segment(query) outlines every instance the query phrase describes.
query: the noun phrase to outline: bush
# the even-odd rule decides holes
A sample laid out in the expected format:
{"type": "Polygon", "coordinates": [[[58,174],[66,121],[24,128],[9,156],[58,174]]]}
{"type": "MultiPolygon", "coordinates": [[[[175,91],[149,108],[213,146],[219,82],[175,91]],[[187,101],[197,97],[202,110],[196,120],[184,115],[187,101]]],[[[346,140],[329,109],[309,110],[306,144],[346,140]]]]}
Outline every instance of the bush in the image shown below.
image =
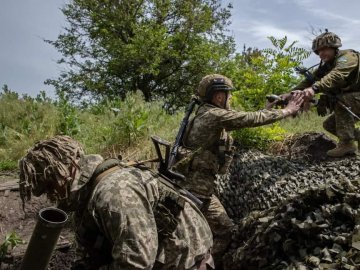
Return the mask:
{"type": "Polygon", "coordinates": [[[237,107],[239,105],[246,110],[256,110],[264,108],[266,100],[266,95],[273,94],[282,94],[288,92],[299,81],[299,77],[294,73],[294,68],[302,63],[303,60],[309,57],[310,52],[304,49],[295,46],[297,42],[295,41],[289,44],[286,36],[280,40],[273,37],[268,37],[274,47],[261,50],[249,48],[244,50],[241,54],[237,54],[231,59],[223,64],[222,71],[225,75],[232,79],[236,90],[233,95],[234,103],[237,107]]]}
{"type": "Polygon", "coordinates": [[[82,113],[80,117],[80,128],[82,132],[76,137],[87,146],[87,150],[94,153],[100,153],[106,156],[115,156],[120,153],[124,158],[137,159],[147,159],[155,156],[155,152],[149,136],[156,134],[166,140],[173,141],[179,128],[181,113],[170,115],[163,110],[161,101],[149,103],[144,101],[143,95],[139,92],[134,94],[130,94],[123,100],[108,100],[87,109],[87,111],[82,113]],[[101,112],[101,114],[93,114],[92,111],[101,112]]]}
{"type": "Polygon", "coordinates": [[[269,126],[265,126],[252,128],[244,128],[233,132],[233,136],[236,141],[240,146],[242,148],[255,148],[259,149],[264,150],[269,146],[271,142],[278,141],[282,140],[287,133],[285,129],[281,128],[279,123],[276,123],[269,126]]]}
{"type": "Polygon", "coordinates": [[[9,163],[7,161],[17,162],[18,159],[23,156],[27,148],[33,145],[35,141],[54,135],[56,131],[56,125],[58,121],[58,114],[57,109],[50,100],[36,100],[27,96],[19,97],[19,95],[4,86],[3,89],[4,93],[0,93],[0,159],[2,162],[9,163]]]}

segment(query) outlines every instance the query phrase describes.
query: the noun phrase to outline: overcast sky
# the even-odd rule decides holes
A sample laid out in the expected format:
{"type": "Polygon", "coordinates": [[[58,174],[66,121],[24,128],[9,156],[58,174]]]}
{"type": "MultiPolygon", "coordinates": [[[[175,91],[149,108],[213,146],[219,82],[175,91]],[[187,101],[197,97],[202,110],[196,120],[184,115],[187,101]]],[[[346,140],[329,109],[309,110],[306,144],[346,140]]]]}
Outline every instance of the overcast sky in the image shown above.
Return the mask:
{"type": "MultiPolygon", "coordinates": [[[[273,36],[280,38],[287,36],[290,41],[299,41],[298,47],[310,48],[313,37],[311,33],[312,29],[322,29],[327,28],[341,37],[343,44],[343,48],[349,48],[360,50],[360,0],[355,0],[233,0],[231,33],[235,38],[238,51],[241,51],[244,44],[249,47],[266,48],[272,45],[266,37],[273,36]]],[[[34,96],[44,89],[52,98],[54,94],[54,88],[43,84],[47,78],[56,78],[61,68],[55,62],[60,56],[55,49],[43,41],[43,39],[55,40],[65,25],[65,19],[60,10],[67,0],[2,0],[0,12],[0,86],[7,84],[9,88],[20,93],[24,93],[34,96]]],[[[309,61],[315,64],[318,60],[314,55],[309,61]]]]}

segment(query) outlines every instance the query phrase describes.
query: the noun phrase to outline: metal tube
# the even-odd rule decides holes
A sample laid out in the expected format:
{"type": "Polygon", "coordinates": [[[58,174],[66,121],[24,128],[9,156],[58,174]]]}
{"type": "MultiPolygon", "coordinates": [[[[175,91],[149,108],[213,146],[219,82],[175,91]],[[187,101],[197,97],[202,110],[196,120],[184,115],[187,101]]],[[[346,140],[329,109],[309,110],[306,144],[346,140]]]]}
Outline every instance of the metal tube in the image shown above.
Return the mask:
{"type": "Polygon", "coordinates": [[[61,231],[68,219],[67,214],[62,210],[57,208],[51,207],[40,209],[38,216],[38,220],[33,232],[21,265],[20,270],[30,270],[34,269],[39,270],[46,270],[52,254],[53,250],[54,250],[61,231]]]}

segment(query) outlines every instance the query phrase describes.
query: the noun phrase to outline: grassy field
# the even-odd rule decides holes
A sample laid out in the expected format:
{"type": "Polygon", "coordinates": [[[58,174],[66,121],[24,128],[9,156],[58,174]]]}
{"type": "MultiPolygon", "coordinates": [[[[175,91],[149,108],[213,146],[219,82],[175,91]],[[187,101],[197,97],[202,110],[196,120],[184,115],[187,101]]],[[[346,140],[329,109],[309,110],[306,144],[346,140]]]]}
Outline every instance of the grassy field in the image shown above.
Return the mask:
{"type": "MultiPolygon", "coordinates": [[[[165,113],[160,102],[145,103],[140,94],[129,95],[125,100],[109,101],[87,107],[82,109],[74,107],[63,98],[55,102],[47,98],[43,95],[36,98],[20,97],[15,93],[9,91],[0,94],[0,170],[9,170],[17,167],[17,162],[36,141],[60,134],[70,135],[82,143],[87,153],[99,153],[106,157],[115,157],[121,154],[124,159],[135,160],[141,160],[155,157],[155,153],[150,136],[157,135],[166,140],[172,142],[176,136],[181,121],[183,117],[183,111],[173,115],[165,113]]],[[[317,116],[316,112],[302,113],[297,117],[285,119],[274,125],[270,125],[263,128],[243,130],[240,135],[234,134],[235,138],[252,147],[266,148],[273,139],[278,140],[289,134],[311,131],[318,131],[323,132],[322,123],[325,118],[317,116]]]]}
{"type": "Polygon", "coordinates": [[[322,124],[326,117],[322,117],[318,116],[316,112],[309,111],[311,112],[306,112],[302,113],[295,117],[285,119],[280,122],[280,126],[290,133],[299,133],[313,131],[322,132],[326,132],[323,128],[322,124]]]}

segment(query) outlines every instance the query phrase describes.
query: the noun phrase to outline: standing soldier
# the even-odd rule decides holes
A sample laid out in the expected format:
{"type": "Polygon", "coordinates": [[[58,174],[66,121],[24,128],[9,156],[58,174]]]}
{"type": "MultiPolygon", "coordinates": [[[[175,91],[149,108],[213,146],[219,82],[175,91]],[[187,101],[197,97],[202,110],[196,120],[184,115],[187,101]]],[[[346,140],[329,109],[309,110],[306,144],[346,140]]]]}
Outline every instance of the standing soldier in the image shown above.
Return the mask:
{"type": "Polygon", "coordinates": [[[355,128],[355,122],[354,115],[360,114],[360,76],[359,53],[353,50],[338,50],[342,45],[339,37],[335,34],[327,31],[318,36],[313,40],[312,49],[321,59],[319,67],[313,74],[314,81],[306,79],[292,89],[295,90],[302,90],[307,100],[313,98],[316,93],[322,93],[320,100],[326,98],[327,101],[320,103],[325,104],[334,111],[323,123],[324,129],[338,137],[339,141],[336,147],[328,151],[327,155],[333,157],[341,157],[347,154],[354,154],[356,151],[356,146],[354,140],[358,140],[358,146],[360,146],[360,130],[355,128]]]}
{"type": "Polygon", "coordinates": [[[247,127],[253,127],[268,124],[294,114],[299,110],[302,103],[302,94],[295,94],[284,109],[274,110],[263,110],[255,112],[238,112],[230,109],[229,103],[231,96],[231,90],[233,90],[233,85],[230,79],[224,76],[216,74],[204,76],[197,89],[197,95],[201,102],[194,116],[189,123],[186,129],[181,146],[178,151],[177,157],[177,161],[174,166],[174,170],[184,175],[187,179],[183,182],[183,186],[194,194],[205,203],[201,209],[208,221],[213,233],[214,241],[213,255],[215,260],[216,265],[218,265],[227,248],[231,238],[231,231],[234,225],[218,198],[214,194],[216,174],[221,174],[226,173],[232,158],[232,137],[226,132],[247,127]]]}
{"type": "Polygon", "coordinates": [[[206,220],[192,201],[182,195],[168,182],[157,174],[145,168],[137,168],[111,160],[104,161],[100,155],[85,155],[81,145],[76,141],[67,136],[58,136],[36,143],[19,162],[20,172],[20,192],[23,202],[31,198],[31,193],[36,196],[45,194],[52,200],[57,202],[59,207],[68,212],[74,212],[74,223],[77,240],[82,251],[81,258],[72,268],[76,270],[135,269],[206,269],[207,265],[213,265],[210,250],[212,246],[212,236],[211,231],[206,220]]]}

